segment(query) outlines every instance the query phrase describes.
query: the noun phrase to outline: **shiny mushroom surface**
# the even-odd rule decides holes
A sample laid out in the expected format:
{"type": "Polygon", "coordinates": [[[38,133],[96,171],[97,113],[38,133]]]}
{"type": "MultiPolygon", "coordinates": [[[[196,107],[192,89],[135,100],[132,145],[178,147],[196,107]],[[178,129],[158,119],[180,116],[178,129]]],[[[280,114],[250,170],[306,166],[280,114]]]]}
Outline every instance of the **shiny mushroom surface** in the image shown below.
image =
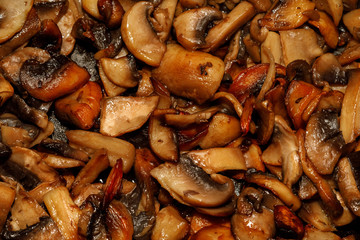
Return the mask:
{"type": "Polygon", "coordinates": [[[110,0],[0,0],[0,239],[119,240],[154,240],[333,239],[360,239],[360,45],[360,6],[357,0],[110,0]]]}

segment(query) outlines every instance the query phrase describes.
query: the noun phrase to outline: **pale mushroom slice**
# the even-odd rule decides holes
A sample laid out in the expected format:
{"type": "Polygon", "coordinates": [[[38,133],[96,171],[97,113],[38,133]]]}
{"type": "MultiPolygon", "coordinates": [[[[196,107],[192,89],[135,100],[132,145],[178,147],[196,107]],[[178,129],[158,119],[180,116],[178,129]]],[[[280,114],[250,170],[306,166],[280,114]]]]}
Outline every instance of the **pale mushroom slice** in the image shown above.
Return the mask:
{"type": "Polygon", "coordinates": [[[93,17],[99,20],[103,20],[103,16],[100,13],[98,7],[98,0],[81,0],[82,8],[87,13],[93,17]]]}
{"type": "Polygon", "coordinates": [[[0,207],[2,210],[0,213],[0,232],[6,222],[7,218],[13,204],[15,197],[15,190],[10,186],[12,185],[2,182],[0,182],[0,190],[2,194],[0,196],[0,207]]]}
{"type": "Polygon", "coordinates": [[[129,97],[117,96],[115,97],[107,98],[102,101],[102,107],[100,119],[100,132],[105,135],[110,136],[119,136],[124,134],[135,130],[140,128],[148,119],[157,106],[159,100],[159,96],[141,97],[129,97]]]}
{"type": "Polygon", "coordinates": [[[208,52],[216,50],[220,46],[228,40],[229,36],[236,32],[239,28],[247,22],[256,14],[256,10],[252,4],[246,1],[242,1],[226,16],[215,26],[209,30],[208,34],[205,39],[206,43],[204,47],[204,51],[208,52]]]}
{"type": "Polygon", "coordinates": [[[212,7],[206,6],[207,7],[198,8],[185,11],[175,18],[173,23],[177,38],[177,41],[184,47],[189,50],[194,50],[202,47],[205,43],[205,37],[207,28],[210,23],[215,20],[219,20],[223,17],[221,11],[217,9],[212,7]]]}
{"type": "Polygon", "coordinates": [[[185,154],[190,157],[195,164],[203,169],[206,173],[210,174],[217,173],[229,170],[242,170],[246,171],[247,169],[244,158],[243,154],[239,148],[212,148],[204,150],[194,150],[185,154]]]}
{"type": "Polygon", "coordinates": [[[134,58],[128,55],[117,59],[105,58],[101,58],[99,62],[106,76],[111,82],[120,87],[127,88],[135,87],[138,83],[136,73],[137,75],[135,62],[134,58]]]}
{"type": "Polygon", "coordinates": [[[194,164],[191,159],[184,155],[182,155],[178,163],[171,163],[167,162],[151,170],[151,175],[158,180],[162,187],[166,189],[171,195],[174,198],[181,203],[191,206],[198,207],[217,207],[227,202],[232,196],[234,192],[234,185],[231,179],[221,175],[216,174],[208,175],[200,168],[195,165],[194,164]]]}
{"type": "Polygon", "coordinates": [[[360,27],[359,29],[360,23],[360,9],[356,9],[352,11],[345,14],[344,15],[342,19],[344,24],[349,31],[356,40],[360,40],[360,27]]]}
{"type": "Polygon", "coordinates": [[[195,101],[200,104],[211,98],[219,87],[224,73],[224,62],[219,58],[204,52],[196,51],[188,51],[179,45],[177,44],[167,44],[167,50],[163,58],[159,67],[154,69],[152,73],[152,77],[166,86],[171,93],[179,96],[188,98],[195,101]]]}
{"type": "Polygon", "coordinates": [[[142,61],[151,66],[159,66],[160,63],[166,51],[166,43],[161,42],[159,38],[153,29],[148,19],[154,8],[153,4],[149,2],[141,1],[131,7],[125,14],[122,21],[121,28],[121,33],[124,42],[129,51],[138,59],[142,61]]]}
{"type": "Polygon", "coordinates": [[[323,52],[318,43],[318,40],[315,31],[311,29],[294,29],[292,30],[280,31],[280,35],[285,65],[287,65],[295,60],[301,59],[306,61],[310,64],[314,58],[320,56],[323,52]]]}
{"type": "Polygon", "coordinates": [[[117,138],[105,136],[99,133],[81,130],[70,130],[65,133],[71,146],[75,148],[94,152],[96,150],[104,148],[108,151],[108,157],[110,162],[110,166],[114,166],[117,160],[121,158],[123,162],[123,170],[125,173],[129,172],[133,164],[135,156],[135,147],[130,143],[124,140],[117,138]]]}
{"type": "Polygon", "coordinates": [[[119,95],[127,90],[127,88],[125,88],[118,86],[111,81],[109,79],[106,75],[100,63],[99,66],[99,75],[103,85],[103,87],[107,96],[110,97],[114,97],[119,95]]]}
{"type": "MultiPolygon", "coordinates": [[[[73,25],[74,25],[77,19],[78,12],[72,12],[77,10],[76,9],[69,6],[67,10],[63,16],[62,16],[57,24],[62,35],[62,40],[60,53],[64,55],[68,55],[73,51],[75,44],[76,40],[75,39],[71,34],[73,25]]],[[[68,2],[70,6],[71,2],[72,0],[68,2]]]]}
{"type": "Polygon", "coordinates": [[[343,11],[343,1],[341,0],[315,0],[314,2],[316,6],[317,9],[320,10],[327,12],[332,18],[337,27],[342,17],[343,11]]]}
{"type": "Polygon", "coordinates": [[[0,3],[0,43],[5,42],[21,30],[33,5],[34,0],[14,0],[10,1],[6,0],[1,0],[0,3]]]}
{"type": "Polygon", "coordinates": [[[171,30],[173,22],[178,1],[176,0],[162,0],[161,2],[156,8],[153,13],[153,19],[150,19],[153,27],[156,31],[158,37],[161,42],[165,42],[168,40],[171,30]]]}
{"type": "Polygon", "coordinates": [[[261,63],[270,63],[270,60],[268,56],[265,52],[265,48],[269,49],[270,52],[274,58],[275,62],[275,63],[284,65],[283,64],[283,53],[281,43],[280,36],[277,32],[269,31],[266,38],[263,42],[260,47],[261,51],[261,63]]]}

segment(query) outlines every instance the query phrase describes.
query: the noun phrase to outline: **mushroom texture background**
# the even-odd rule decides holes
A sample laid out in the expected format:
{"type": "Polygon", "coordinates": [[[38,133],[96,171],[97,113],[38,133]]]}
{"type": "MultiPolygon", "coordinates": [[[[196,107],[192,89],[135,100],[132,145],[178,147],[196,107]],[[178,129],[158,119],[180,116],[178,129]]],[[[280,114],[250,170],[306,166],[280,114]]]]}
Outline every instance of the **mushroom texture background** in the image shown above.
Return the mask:
{"type": "Polygon", "coordinates": [[[161,0],[154,1],[115,0],[0,0],[0,240],[30,239],[89,240],[167,240],[322,239],[347,240],[360,239],[360,24],[360,2],[356,0],[161,0]]]}

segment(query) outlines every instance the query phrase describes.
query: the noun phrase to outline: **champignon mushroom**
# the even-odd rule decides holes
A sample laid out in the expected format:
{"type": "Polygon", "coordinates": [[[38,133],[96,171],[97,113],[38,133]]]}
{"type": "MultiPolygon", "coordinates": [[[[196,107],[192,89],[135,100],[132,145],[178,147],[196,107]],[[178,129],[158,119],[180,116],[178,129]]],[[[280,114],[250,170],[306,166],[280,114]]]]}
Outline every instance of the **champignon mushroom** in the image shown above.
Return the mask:
{"type": "Polygon", "coordinates": [[[355,39],[358,40],[360,39],[359,25],[360,21],[360,11],[359,9],[355,9],[355,10],[349,12],[345,14],[344,13],[343,20],[342,18],[344,24],[346,27],[350,32],[355,39]]]}
{"type": "Polygon", "coordinates": [[[178,201],[183,204],[198,207],[216,207],[228,201],[234,192],[234,184],[230,179],[224,176],[216,174],[208,175],[200,168],[193,164],[191,159],[184,155],[182,155],[178,163],[171,163],[167,162],[155,168],[151,171],[151,175],[158,180],[162,187],[169,191],[170,194],[178,201]]]}
{"type": "Polygon", "coordinates": [[[347,79],[345,70],[342,67],[336,57],[336,56],[331,53],[326,53],[316,59],[312,66],[312,77],[313,83],[317,86],[321,87],[325,85],[327,83],[326,82],[333,85],[343,85],[347,84],[347,79]]]}
{"type": "Polygon", "coordinates": [[[219,20],[223,17],[221,11],[217,9],[212,7],[207,6],[203,7],[189,10],[183,12],[175,18],[173,25],[176,32],[177,40],[182,46],[189,50],[194,50],[203,47],[205,43],[205,36],[207,28],[210,23],[215,20],[219,20]]]}
{"type": "Polygon", "coordinates": [[[167,50],[161,62],[159,67],[154,69],[151,76],[165,85],[171,93],[194,100],[198,103],[201,104],[213,96],[220,85],[224,72],[224,64],[222,60],[209,54],[198,51],[188,51],[176,44],[167,44],[167,50]]]}
{"type": "Polygon", "coordinates": [[[1,11],[0,18],[1,22],[0,27],[0,44],[8,40],[18,32],[21,30],[33,5],[33,0],[26,1],[22,0],[16,0],[9,2],[5,0],[0,1],[0,7],[1,11]]]}
{"type": "Polygon", "coordinates": [[[166,44],[160,41],[158,37],[152,28],[148,20],[152,11],[154,7],[152,3],[148,2],[140,1],[132,6],[125,14],[122,21],[121,28],[121,34],[123,38],[125,44],[128,49],[135,57],[151,66],[159,66],[160,62],[162,59],[166,51],[166,44]],[[137,22],[141,23],[140,25],[136,24],[137,22]]]}
{"type": "Polygon", "coordinates": [[[79,66],[74,62],[63,56],[59,55],[52,58],[43,64],[42,64],[35,60],[27,60],[22,66],[20,73],[20,78],[21,84],[29,93],[31,95],[36,98],[47,102],[75,91],[85,84],[89,80],[90,76],[87,71],[79,66]]]}

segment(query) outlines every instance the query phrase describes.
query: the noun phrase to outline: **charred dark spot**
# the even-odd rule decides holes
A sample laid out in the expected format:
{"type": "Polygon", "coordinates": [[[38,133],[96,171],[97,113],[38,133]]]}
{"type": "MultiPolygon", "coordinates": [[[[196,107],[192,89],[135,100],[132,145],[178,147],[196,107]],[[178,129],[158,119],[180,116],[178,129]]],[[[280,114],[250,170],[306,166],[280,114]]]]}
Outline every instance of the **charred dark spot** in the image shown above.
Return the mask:
{"type": "Polygon", "coordinates": [[[210,62],[208,62],[204,64],[199,66],[200,70],[200,74],[203,75],[207,76],[209,74],[206,72],[206,68],[208,67],[212,67],[212,63],[210,62]]]}

